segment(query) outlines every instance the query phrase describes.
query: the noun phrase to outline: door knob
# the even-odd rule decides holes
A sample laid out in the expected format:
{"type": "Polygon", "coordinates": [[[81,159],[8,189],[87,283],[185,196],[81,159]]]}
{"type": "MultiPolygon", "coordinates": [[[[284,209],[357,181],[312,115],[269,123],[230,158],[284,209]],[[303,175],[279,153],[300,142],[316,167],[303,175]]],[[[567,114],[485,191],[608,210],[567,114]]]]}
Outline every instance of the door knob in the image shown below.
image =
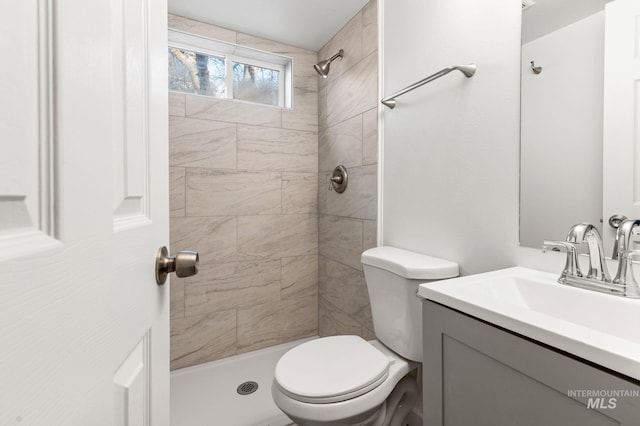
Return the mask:
{"type": "Polygon", "coordinates": [[[177,252],[176,256],[169,256],[167,248],[163,246],[158,250],[156,258],[155,269],[156,281],[158,285],[162,285],[166,282],[167,276],[170,272],[175,272],[177,277],[183,278],[198,274],[199,256],[198,252],[185,250],[177,252]]]}

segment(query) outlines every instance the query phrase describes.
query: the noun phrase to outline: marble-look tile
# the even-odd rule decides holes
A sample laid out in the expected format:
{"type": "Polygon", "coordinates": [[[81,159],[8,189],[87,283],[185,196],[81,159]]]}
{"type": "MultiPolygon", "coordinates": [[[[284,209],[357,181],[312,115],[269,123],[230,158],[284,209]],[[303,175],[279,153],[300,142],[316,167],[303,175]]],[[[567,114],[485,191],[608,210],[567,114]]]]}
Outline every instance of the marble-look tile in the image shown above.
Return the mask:
{"type": "Polygon", "coordinates": [[[183,17],[177,15],[169,14],[168,17],[168,28],[182,31],[217,40],[218,40],[230,43],[236,43],[236,32],[231,30],[205,23],[183,17]]]}
{"type": "Polygon", "coordinates": [[[171,254],[181,250],[194,250],[200,252],[200,265],[205,265],[215,261],[235,260],[237,253],[237,218],[228,216],[224,217],[190,217],[170,218],[170,236],[171,254]]]}
{"type": "Polygon", "coordinates": [[[327,202],[327,198],[330,191],[329,187],[331,172],[322,172],[318,174],[318,185],[317,189],[318,193],[318,214],[326,214],[327,202]]]}
{"type": "MultiPolygon", "coordinates": [[[[335,82],[327,87],[327,95],[326,102],[327,108],[325,121],[327,126],[332,126],[357,115],[376,107],[378,102],[377,97],[378,88],[377,75],[377,53],[372,53],[334,81],[335,82]]],[[[187,114],[189,111],[189,97],[187,97],[187,114]]]]}
{"type": "Polygon", "coordinates": [[[327,128],[327,124],[328,106],[327,102],[328,88],[319,88],[318,93],[318,126],[319,130],[327,128]]]}
{"type": "Polygon", "coordinates": [[[318,79],[315,77],[294,77],[293,84],[293,101],[291,109],[283,109],[282,123],[282,127],[287,128],[317,132],[318,126],[318,79]]]}
{"type": "Polygon", "coordinates": [[[170,277],[170,319],[178,318],[182,318],[185,316],[184,281],[178,278],[170,277]]]}
{"type": "Polygon", "coordinates": [[[230,356],[236,354],[236,310],[228,310],[208,314],[171,320],[171,343],[170,348],[171,370],[198,364],[230,356]]]}
{"type": "Polygon", "coordinates": [[[365,340],[371,340],[375,338],[375,334],[372,330],[374,330],[373,319],[371,311],[371,307],[369,305],[369,313],[368,317],[362,319],[358,322],[362,325],[362,332],[361,337],[365,338],[365,340]],[[372,334],[374,337],[370,337],[372,334]]]}
{"type": "Polygon", "coordinates": [[[214,170],[212,169],[188,168],[186,178],[186,211],[188,216],[212,216],[272,214],[281,212],[281,173],[275,173],[214,170]]]}
{"type": "Polygon", "coordinates": [[[236,165],[236,124],[230,123],[180,117],[170,117],[169,124],[169,161],[171,166],[196,167],[235,169],[236,165]]]}
{"type": "Polygon", "coordinates": [[[362,327],[358,322],[331,304],[322,297],[319,297],[319,309],[318,334],[322,337],[337,335],[362,335],[362,327]]]}
{"type": "Polygon", "coordinates": [[[377,247],[377,220],[363,220],[363,251],[372,248],[377,247]]]}
{"type": "Polygon", "coordinates": [[[377,20],[377,0],[371,0],[362,8],[362,41],[363,57],[377,50],[378,43],[377,20]]]}
{"type": "Polygon", "coordinates": [[[319,219],[319,253],[326,257],[340,262],[357,269],[362,269],[360,260],[363,244],[363,229],[362,220],[326,215],[321,215],[319,219]]]}
{"type": "Polygon", "coordinates": [[[276,258],[297,256],[313,254],[317,254],[318,236],[317,215],[264,215],[260,216],[238,216],[238,244],[239,256],[246,259],[259,258],[276,258]]]}
{"type": "Polygon", "coordinates": [[[317,134],[304,131],[269,128],[256,126],[238,125],[238,142],[237,167],[241,170],[278,171],[305,172],[317,172],[317,134]]]}
{"type": "Polygon", "coordinates": [[[264,106],[241,101],[218,99],[194,95],[186,95],[186,116],[189,117],[211,120],[254,125],[258,125],[268,127],[281,127],[282,121],[282,109],[278,107],[268,106],[264,106]]]}
{"type": "Polygon", "coordinates": [[[361,337],[366,340],[369,341],[377,339],[377,335],[376,337],[374,330],[373,332],[373,324],[371,324],[370,327],[362,327],[362,335],[361,337]]]}
{"type": "Polygon", "coordinates": [[[362,270],[358,270],[331,260],[327,260],[326,267],[326,292],[323,296],[326,300],[361,324],[369,324],[371,321],[371,310],[369,300],[369,296],[364,275],[362,270]]]}
{"type": "MultiPolygon", "coordinates": [[[[293,109],[283,109],[282,114],[282,128],[301,130],[317,133],[318,127],[318,115],[319,114],[302,110],[293,109]]],[[[317,97],[317,94],[313,95],[317,97]]]]}
{"type": "Polygon", "coordinates": [[[238,309],[237,345],[238,353],[243,353],[310,336],[317,334],[318,317],[317,296],[310,296],[301,298],[289,299],[277,303],[256,305],[251,307],[238,309]]]}
{"type": "Polygon", "coordinates": [[[342,193],[338,193],[334,191],[327,191],[325,195],[326,201],[321,212],[331,215],[373,220],[377,219],[377,165],[373,165],[348,168],[348,185],[346,190],[342,193]]]}
{"type": "MultiPolygon", "coordinates": [[[[377,67],[376,6],[373,0],[323,48],[322,53],[331,56],[341,48],[345,48],[345,59],[333,62],[330,78],[320,82],[322,90],[318,91],[318,79],[312,67],[321,57],[312,52],[175,16],[169,22],[179,29],[293,57],[294,90],[292,110],[179,94],[170,94],[170,115],[191,118],[180,122],[208,120],[218,122],[220,129],[209,127],[211,133],[226,127],[256,128],[254,134],[234,135],[233,148],[239,151],[235,158],[230,146],[216,155],[210,152],[215,148],[202,139],[206,130],[189,133],[186,124],[180,138],[195,138],[177,155],[172,155],[171,166],[223,169],[211,186],[225,186],[232,207],[219,208],[204,201],[194,213],[236,215],[241,217],[172,217],[172,246],[176,249],[200,247],[202,268],[198,276],[182,280],[172,288],[172,369],[317,334],[319,325],[323,334],[356,334],[372,338],[372,325],[363,293],[360,252],[375,243],[375,215],[361,213],[364,197],[356,195],[336,201],[327,190],[326,173],[316,174],[319,164],[328,171],[337,165],[331,155],[347,147],[344,164],[356,173],[351,190],[366,186],[369,196],[372,190],[364,183],[376,174],[359,166],[377,163],[377,67]],[[261,186],[241,172],[232,172],[237,166],[240,170],[270,172],[256,174],[281,176],[280,188],[268,186],[270,196],[252,205],[256,197],[247,186],[261,186]],[[348,144],[332,141],[324,146],[330,153],[318,152],[318,125],[332,133],[320,145],[333,137],[350,140],[348,144]],[[368,220],[322,216],[324,224],[318,224],[317,210],[373,217],[368,220]],[[228,314],[218,319],[222,328],[204,331],[215,324],[207,323],[221,308],[228,314]],[[234,211],[232,199],[240,192],[248,198],[237,203],[251,206],[248,213],[239,207],[234,211]],[[287,144],[295,141],[298,133],[308,133],[313,141],[304,140],[292,149],[287,144]],[[291,159],[313,146],[310,160],[299,162],[291,159]],[[364,69],[368,59],[375,75],[356,76],[355,72],[364,69]],[[279,193],[281,210],[277,211],[275,193],[279,193]],[[332,301],[318,300],[318,291],[332,301]],[[317,256],[319,244],[326,254],[317,256]],[[325,235],[324,241],[318,243],[318,235],[325,235]],[[210,339],[218,333],[220,342],[210,339]],[[362,93],[372,87],[372,94],[362,93]],[[245,141],[236,146],[235,139],[245,141]],[[317,203],[324,198],[323,208],[317,203]]],[[[183,192],[172,190],[172,213],[183,214],[179,206],[190,171],[171,167],[172,188],[182,185],[183,192]]],[[[187,191],[186,214],[192,214],[189,201],[194,192],[187,191]]],[[[198,198],[211,198],[206,190],[198,198]]]]}
{"type": "Polygon", "coordinates": [[[308,255],[306,256],[289,257],[281,259],[282,265],[281,296],[284,299],[298,298],[317,295],[318,289],[318,255],[308,255]]]}
{"type": "Polygon", "coordinates": [[[282,318],[281,308],[279,303],[266,303],[252,306],[238,310],[237,345],[239,353],[249,352],[255,350],[283,343],[281,328],[283,323],[282,318]]]}
{"type": "Polygon", "coordinates": [[[318,214],[327,214],[327,202],[328,198],[336,196],[333,189],[329,189],[329,183],[331,179],[332,172],[323,172],[318,174],[318,214]]]}
{"type": "Polygon", "coordinates": [[[281,333],[284,342],[301,339],[307,337],[318,335],[318,296],[315,294],[310,296],[297,298],[286,299],[280,302],[280,311],[283,318],[281,333]]]}
{"type": "Polygon", "coordinates": [[[362,115],[359,114],[334,126],[320,130],[318,141],[319,171],[330,171],[340,164],[346,167],[362,166],[363,138],[363,126],[362,115]]]}
{"type": "Polygon", "coordinates": [[[318,103],[317,101],[318,87],[317,77],[313,76],[314,77],[298,77],[293,79],[293,110],[296,111],[306,112],[317,115],[318,103]]]}
{"type": "Polygon", "coordinates": [[[283,173],[282,178],[282,214],[295,214],[308,213],[315,214],[318,210],[318,175],[314,173],[283,173]]]}
{"type": "Polygon", "coordinates": [[[327,79],[319,78],[319,88],[329,84],[355,65],[362,60],[363,56],[362,51],[362,14],[359,12],[341,29],[334,35],[332,39],[323,46],[318,53],[318,59],[321,60],[327,59],[336,54],[340,49],[344,50],[343,58],[334,60],[331,64],[331,70],[327,79]]]}
{"type": "Polygon", "coordinates": [[[276,302],[280,300],[281,276],[281,261],[277,259],[262,261],[240,262],[226,263],[211,263],[200,268],[198,275],[185,279],[184,300],[186,317],[233,308],[252,306],[256,304],[276,302]]]}
{"type": "Polygon", "coordinates": [[[286,56],[293,57],[297,55],[313,54],[316,52],[299,47],[294,46],[287,44],[274,41],[242,32],[237,32],[237,44],[241,46],[249,47],[286,56]]]}
{"type": "Polygon", "coordinates": [[[237,42],[239,45],[253,48],[275,53],[286,56],[291,57],[293,62],[293,69],[294,85],[296,81],[295,77],[314,77],[318,76],[313,67],[314,64],[318,62],[317,53],[312,51],[301,48],[264,39],[263,38],[242,33],[238,33],[237,42]]]}
{"type": "Polygon", "coordinates": [[[169,167],[169,182],[170,204],[170,217],[178,217],[185,216],[185,172],[186,174],[185,168],[179,167],[169,167]]]}
{"type": "Polygon", "coordinates": [[[362,165],[376,164],[378,155],[378,112],[377,108],[375,108],[366,112],[362,115],[363,119],[363,128],[362,161],[362,165]]]}
{"type": "Polygon", "coordinates": [[[185,117],[185,106],[186,102],[185,98],[185,94],[169,91],[168,101],[169,103],[169,116],[176,116],[185,117]]]}
{"type": "Polygon", "coordinates": [[[321,297],[325,295],[326,293],[327,271],[326,267],[328,260],[326,257],[319,254],[318,257],[318,295],[321,297]]]}
{"type": "MultiPolygon", "coordinates": [[[[314,68],[314,65],[319,62],[318,55],[316,52],[311,52],[307,54],[293,54],[293,62],[292,66],[294,79],[297,77],[310,77],[317,78],[318,75],[314,68]]],[[[316,80],[316,87],[318,83],[316,80]]]]}

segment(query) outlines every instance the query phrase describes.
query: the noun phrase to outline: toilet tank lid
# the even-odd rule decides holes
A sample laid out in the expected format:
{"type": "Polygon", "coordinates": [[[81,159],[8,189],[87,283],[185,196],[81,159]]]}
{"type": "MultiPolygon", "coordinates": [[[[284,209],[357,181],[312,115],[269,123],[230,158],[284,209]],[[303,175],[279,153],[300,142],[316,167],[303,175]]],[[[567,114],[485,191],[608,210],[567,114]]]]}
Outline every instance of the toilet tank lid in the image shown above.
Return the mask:
{"type": "Polygon", "coordinates": [[[371,248],[364,252],[361,257],[362,264],[373,266],[386,270],[408,279],[429,279],[429,280],[450,278],[459,276],[459,267],[457,263],[442,259],[397,248],[388,246],[371,248]]]}

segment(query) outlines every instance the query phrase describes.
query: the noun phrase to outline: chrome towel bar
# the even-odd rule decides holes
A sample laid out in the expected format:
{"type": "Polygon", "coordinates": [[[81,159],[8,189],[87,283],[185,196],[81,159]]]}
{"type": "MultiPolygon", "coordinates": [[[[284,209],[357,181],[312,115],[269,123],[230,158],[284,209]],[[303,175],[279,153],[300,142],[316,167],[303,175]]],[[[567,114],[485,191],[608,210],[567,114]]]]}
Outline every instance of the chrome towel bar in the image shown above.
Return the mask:
{"type": "Polygon", "coordinates": [[[382,99],[381,103],[391,109],[393,109],[396,105],[396,98],[417,88],[425,84],[435,80],[455,70],[458,70],[464,74],[468,78],[472,77],[476,71],[476,63],[470,63],[472,64],[453,66],[443,69],[434,74],[427,77],[389,96],[382,99]]]}

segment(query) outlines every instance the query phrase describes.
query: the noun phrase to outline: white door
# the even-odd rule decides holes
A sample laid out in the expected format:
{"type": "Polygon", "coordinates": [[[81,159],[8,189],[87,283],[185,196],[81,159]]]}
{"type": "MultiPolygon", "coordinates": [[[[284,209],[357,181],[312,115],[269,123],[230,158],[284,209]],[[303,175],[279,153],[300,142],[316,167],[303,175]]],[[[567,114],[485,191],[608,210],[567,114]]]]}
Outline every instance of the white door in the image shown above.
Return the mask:
{"type": "Polygon", "coordinates": [[[640,0],[616,0],[606,5],[605,14],[605,33],[604,116],[603,191],[604,237],[608,247],[612,247],[616,231],[608,225],[608,219],[613,215],[623,215],[631,219],[640,219],[640,28],[640,0]]]}
{"type": "Polygon", "coordinates": [[[0,149],[0,425],[168,425],[168,349],[169,287],[154,283],[155,250],[168,243],[166,28],[166,0],[21,0],[0,2],[0,149]]]}

